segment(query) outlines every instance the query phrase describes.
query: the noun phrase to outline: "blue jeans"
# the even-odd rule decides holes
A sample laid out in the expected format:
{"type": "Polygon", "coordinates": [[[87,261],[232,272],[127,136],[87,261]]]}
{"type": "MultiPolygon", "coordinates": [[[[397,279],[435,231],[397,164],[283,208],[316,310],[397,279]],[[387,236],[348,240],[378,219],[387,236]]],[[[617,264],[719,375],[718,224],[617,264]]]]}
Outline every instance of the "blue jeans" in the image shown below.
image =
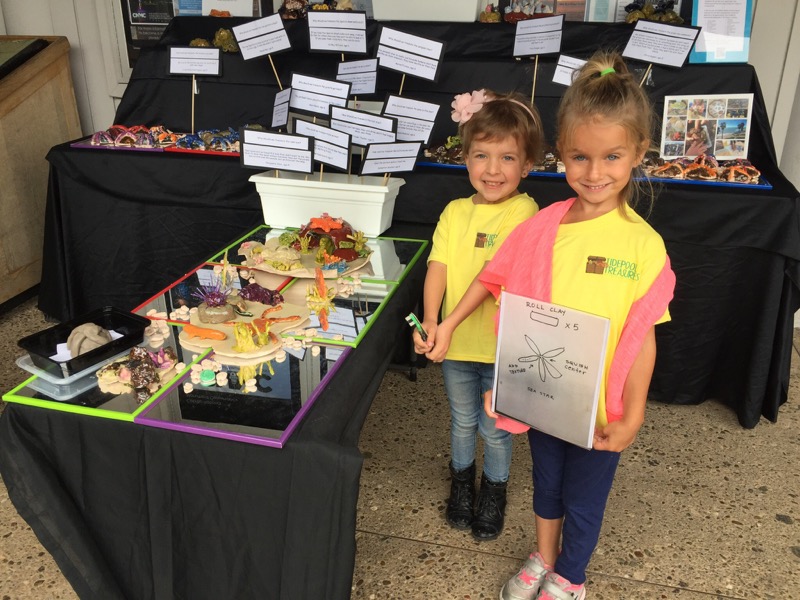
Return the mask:
{"type": "Polygon", "coordinates": [[[494,365],[490,363],[450,360],[443,360],[442,367],[445,386],[451,410],[451,448],[453,469],[462,470],[471,466],[475,460],[476,442],[476,433],[480,433],[484,443],[484,454],[483,471],[487,478],[494,483],[508,481],[512,449],[511,433],[495,428],[495,420],[487,416],[483,408],[483,393],[492,388],[494,365]]]}

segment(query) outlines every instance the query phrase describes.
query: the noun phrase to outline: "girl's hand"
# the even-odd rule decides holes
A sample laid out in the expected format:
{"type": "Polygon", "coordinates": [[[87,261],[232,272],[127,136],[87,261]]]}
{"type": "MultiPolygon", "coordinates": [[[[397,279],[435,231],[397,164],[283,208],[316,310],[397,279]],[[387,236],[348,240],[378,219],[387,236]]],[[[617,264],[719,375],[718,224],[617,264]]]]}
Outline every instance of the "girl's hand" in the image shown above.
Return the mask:
{"type": "Polygon", "coordinates": [[[635,440],[642,423],[632,424],[622,420],[611,422],[604,427],[595,429],[593,444],[593,449],[604,451],[621,452],[630,446],[635,440]]]}
{"type": "Polygon", "coordinates": [[[445,359],[451,341],[453,330],[445,318],[436,329],[433,336],[428,331],[428,342],[433,347],[425,354],[428,359],[435,363],[440,363],[445,359]]]}
{"type": "Polygon", "coordinates": [[[431,351],[435,344],[436,332],[439,324],[435,321],[431,322],[426,322],[421,323],[427,335],[427,342],[423,341],[419,332],[414,328],[412,336],[414,345],[414,349],[417,354],[425,354],[431,351]]]}
{"type": "Polygon", "coordinates": [[[497,419],[498,415],[492,409],[492,389],[485,392],[483,397],[484,401],[484,411],[490,418],[497,419]]]}

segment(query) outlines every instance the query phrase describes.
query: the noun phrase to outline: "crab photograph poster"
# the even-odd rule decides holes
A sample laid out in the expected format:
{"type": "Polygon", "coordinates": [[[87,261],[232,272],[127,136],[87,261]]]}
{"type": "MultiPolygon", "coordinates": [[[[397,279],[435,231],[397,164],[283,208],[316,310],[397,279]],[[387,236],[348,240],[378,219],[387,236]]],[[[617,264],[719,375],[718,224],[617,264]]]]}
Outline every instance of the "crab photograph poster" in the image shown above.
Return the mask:
{"type": "Polygon", "coordinates": [[[699,95],[683,96],[665,96],[664,101],[664,109],[662,125],[661,156],[667,158],[707,155],[713,155],[719,160],[747,158],[753,102],[753,93],[743,94],[699,95]]]}
{"type": "MultiPolygon", "coordinates": [[[[585,448],[591,448],[609,330],[609,319],[567,307],[532,299],[503,291],[501,295],[493,402],[495,412],[527,424],[544,432],[585,448]]],[[[587,272],[600,273],[607,269],[625,268],[603,257],[592,256],[587,263],[587,272]]]]}

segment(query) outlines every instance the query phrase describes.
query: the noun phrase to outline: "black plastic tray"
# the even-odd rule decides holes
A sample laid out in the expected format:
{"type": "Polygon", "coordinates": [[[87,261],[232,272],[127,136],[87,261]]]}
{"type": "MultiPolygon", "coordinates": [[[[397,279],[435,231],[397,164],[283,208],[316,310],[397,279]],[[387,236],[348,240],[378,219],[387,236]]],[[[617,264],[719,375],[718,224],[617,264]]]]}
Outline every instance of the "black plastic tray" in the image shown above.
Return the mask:
{"type": "Polygon", "coordinates": [[[94,365],[98,365],[143,341],[144,330],[150,323],[150,319],[111,307],[103,307],[19,340],[17,344],[28,352],[35,366],[57,377],[65,378],[84,370],[94,365]],[[119,332],[123,336],[95,349],[63,362],[49,358],[56,354],[57,345],[66,342],[72,330],[85,323],[94,323],[107,330],[119,332]]]}

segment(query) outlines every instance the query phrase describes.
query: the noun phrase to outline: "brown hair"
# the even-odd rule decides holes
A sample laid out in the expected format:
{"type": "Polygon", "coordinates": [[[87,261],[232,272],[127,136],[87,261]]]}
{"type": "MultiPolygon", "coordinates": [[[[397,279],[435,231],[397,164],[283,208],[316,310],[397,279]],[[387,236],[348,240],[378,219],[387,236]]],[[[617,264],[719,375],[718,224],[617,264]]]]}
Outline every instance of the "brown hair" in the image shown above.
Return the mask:
{"type": "MultiPolygon", "coordinates": [[[[557,115],[558,143],[559,151],[563,149],[577,126],[596,119],[620,125],[626,132],[630,141],[642,155],[651,147],[655,122],[653,108],[650,99],[629,70],[619,52],[601,50],[596,52],[577,73],[575,79],[562,98],[557,115]]],[[[640,164],[633,170],[630,180],[620,195],[626,204],[634,208],[643,194],[653,199],[653,187],[647,182],[640,164]]],[[[624,207],[621,202],[619,209],[625,215],[624,207]]]]}
{"type": "Polygon", "coordinates": [[[525,155],[525,160],[537,163],[540,157],[543,137],[543,130],[540,116],[535,106],[528,103],[520,94],[512,92],[503,94],[488,90],[484,90],[487,100],[480,109],[471,116],[469,120],[458,127],[462,143],[463,155],[467,155],[474,140],[487,140],[491,141],[511,137],[516,138],[525,155]]]}

